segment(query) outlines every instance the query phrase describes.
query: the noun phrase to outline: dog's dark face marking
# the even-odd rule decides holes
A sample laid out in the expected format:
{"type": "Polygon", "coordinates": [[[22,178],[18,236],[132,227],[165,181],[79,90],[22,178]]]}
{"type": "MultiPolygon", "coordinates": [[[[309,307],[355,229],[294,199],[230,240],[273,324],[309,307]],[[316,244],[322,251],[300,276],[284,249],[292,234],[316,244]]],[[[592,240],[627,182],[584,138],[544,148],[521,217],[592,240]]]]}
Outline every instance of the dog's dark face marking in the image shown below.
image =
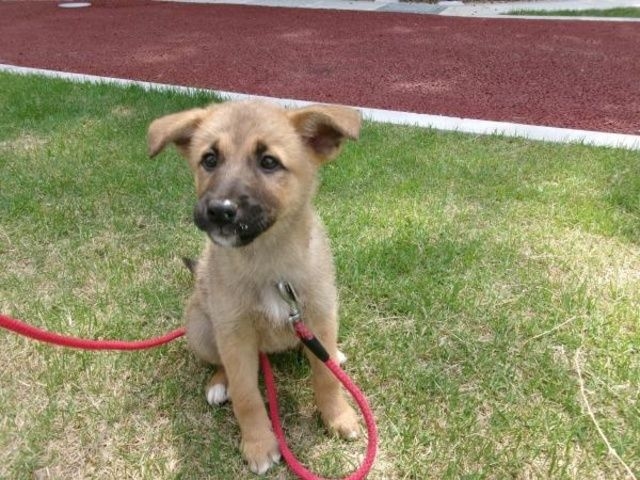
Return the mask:
{"type": "Polygon", "coordinates": [[[237,159],[231,158],[234,152],[226,153],[215,143],[201,157],[197,175],[204,185],[194,209],[194,221],[197,227],[207,233],[213,242],[222,246],[246,246],[267,230],[275,223],[280,206],[278,198],[270,192],[269,183],[282,181],[282,177],[289,174],[277,157],[269,151],[269,147],[258,140],[253,150],[237,159]]]}

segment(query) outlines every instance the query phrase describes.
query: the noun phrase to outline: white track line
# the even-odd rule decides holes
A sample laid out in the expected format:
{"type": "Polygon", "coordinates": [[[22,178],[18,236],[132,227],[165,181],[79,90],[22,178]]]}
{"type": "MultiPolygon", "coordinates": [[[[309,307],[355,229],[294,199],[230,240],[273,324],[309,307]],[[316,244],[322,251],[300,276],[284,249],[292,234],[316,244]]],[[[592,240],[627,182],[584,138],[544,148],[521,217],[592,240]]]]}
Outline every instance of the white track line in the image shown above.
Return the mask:
{"type": "MultiPolygon", "coordinates": [[[[582,143],[588,145],[640,150],[640,135],[635,135],[550,127],[453,117],[359,107],[355,107],[361,111],[365,119],[385,123],[416,126],[441,130],[487,135],[499,135],[560,143],[582,143]]],[[[25,75],[36,75],[90,83],[104,83],[125,86],[135,85],[147,90],[168,90],[181,92],[192,95],[199,92],[213,93],[223,99],[232,100],[261,99],[288,107],[302,107],[316,102],[260,96],[223,91],[107,77],[0,64],[0,72],[6,72],[25,75]]]]}

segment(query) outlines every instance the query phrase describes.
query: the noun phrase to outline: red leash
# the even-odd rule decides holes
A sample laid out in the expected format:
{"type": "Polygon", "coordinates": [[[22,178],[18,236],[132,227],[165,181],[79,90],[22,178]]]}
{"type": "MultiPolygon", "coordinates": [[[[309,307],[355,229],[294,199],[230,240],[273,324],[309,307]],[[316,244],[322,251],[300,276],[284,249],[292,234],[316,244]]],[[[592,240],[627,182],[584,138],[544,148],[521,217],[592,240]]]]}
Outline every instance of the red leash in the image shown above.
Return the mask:
{"type": "MultiPolygon", "coordinates": [[[[372,467],[376,456],[378,439],[376,423],[369,405],[365,396],[351,380],[334,359],[330,358],[318,340],[307,328],[300,320],[293,322],[296,333],[303,343],[323,362],[354,398],[364,418],[368,434],[368,442],[365,458],[359,468],[344,480],[361,480],[365,478],[372,467]]],[[[300,478],[304,480],[325,480],[324,478],[317,476],[304,467],[297,459],[288,447],[282,427],[278,410],[277,393],[274,378],[268,358],[265,354],[261,353],[260,360],[263,372],[269,405],[270,415],[274,432],[278,441],[281,453],[291,470],[300,478]]]]}
{"type": "MultiPolygon", "coordinates": [[[[163,336],[137,341],[103,340],[94,340],[65,336],[44,330],[24,323],[5,315],[0,314],[0,327],[7,329],[27,337],[44,342],[61,346],[87,350],[123,350],[128,351],[146,349],[165,344],[185,334],[185,328],[180,328],[172,331],[163,336]]],[[[300,321],[299,316],[292,320],[295,330],[301,341],[317,355],[351,394],[357,403],[364,417],[368,433],[368,443],[366,456],[361,466],[344,480],[361,480],[365,478],[372,466],[376,455],[378,438],[375,421],[371,410],[364,395],[338,365],[335,360],[331,359],[318,340],[300,321]]],[[[273,373],[267,356],[261,352],[260,361],[264,376],[270,413],[273,429],[279,444],[282,455],[293,472],[304,480],[324,480],[315,475],[300,464],[288,447],[279,417],[277,395],[273,373]]],[[[297,304],[294,296],[293,301],[297,304]]]]}
{"type": "Polygon", "coordinates": [[[65,336],[37,328],[7,316],[0,314],[0,327],[7,329],[27,337],[44,342],[61,346],[86,350],[118,350],[125,351],[146,349],[162,345],[182,336],[185,334],[185,328],[180,328],[170,332],[163,336],[137,341],[101,340],[81,339],[81,338],[65,336]]]}

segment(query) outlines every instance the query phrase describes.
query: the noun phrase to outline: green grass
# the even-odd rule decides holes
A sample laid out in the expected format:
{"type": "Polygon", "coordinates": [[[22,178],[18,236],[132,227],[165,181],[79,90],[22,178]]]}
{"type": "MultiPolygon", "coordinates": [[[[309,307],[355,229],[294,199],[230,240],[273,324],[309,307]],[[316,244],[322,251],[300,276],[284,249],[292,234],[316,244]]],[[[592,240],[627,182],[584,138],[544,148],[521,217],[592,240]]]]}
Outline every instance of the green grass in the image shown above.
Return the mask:
{"type": "MultiPolygon", "coordinates": [[[[551,144],[488,136],[476,136],[366,123],[359,143],[350,144],[341,158],[324,169],[317,205],[332,237],[341,296],[341,348],[350,356],[346,368],[371,399],[380,429],[382,447],[371,479],[625,478],[625,468],[609,453],[586,409],[585,398],[612,447],[637,475],[640,470],[640,329],[640,152],[551,144]],[[582,396],[578,371],[585,381],[582,396]]],[[[193,188],[188,168],[175,152],[150,161],[145,154],[145,128],[156,116],[209,102],[207,98],[0,74],[0,310],[52,330],[98,338],[143,338],[177,327],[192,283],[179,258],[197,254],[204,240],[191,223],[193,188]]],[[[133,353],[90,353],[58,349],[0,332],[0,478],[228,479],[252,478],[238,452],[239,434],[230,406],[212,409],[204,401],[203,386],[211,370],[199,364],[180,341],[152,351],[133,353]]],[[[294,353],[276,358],[285,424],[293,449],[316,470],[333,477],[349,470],[364,450],[364,442],[346,444],[325,434],[314,410],[306,363],[294,353]]],[[[278,466],[266,478],[292,479],[285,466],[278,466]]]]}
{"type": "Polygon", "coordinates": [[[558,16],[581,17],[612,17],[635,18],[640,18],[640,8],[636,7],[616,7],[618,8],[600,9],[568,10],[547,10],[525,9],[509,11],[504,15],[546,16],[558,16]]]}

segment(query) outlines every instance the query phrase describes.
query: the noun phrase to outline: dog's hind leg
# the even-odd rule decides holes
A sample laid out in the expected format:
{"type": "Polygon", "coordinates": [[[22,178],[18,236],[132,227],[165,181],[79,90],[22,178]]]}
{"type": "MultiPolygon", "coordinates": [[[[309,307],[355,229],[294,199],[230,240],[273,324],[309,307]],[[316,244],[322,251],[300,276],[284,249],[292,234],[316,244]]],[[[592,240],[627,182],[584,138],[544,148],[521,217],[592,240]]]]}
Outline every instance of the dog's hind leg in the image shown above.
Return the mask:
{"type": "Polygon", "coordinates": [[[224,404],[229,398],[227,376],[220,360],[211,321],[199,302],[198,297],[193,296],[190,300],[186,310],[187,338],[188,343],[192,351],[202,360],[208,363],[219,366],[218,368],[205,387],[205,397],[211,406],[224,404]]]}
{"type": "Polygon", "coordinates": [[[199,300],[199,296],[193,295],[189,301],[185,312],[186,324],[186,338],[190,348],[198,358],[210,364],[217,365],[221,365],[221,363],[215,339],[212,323],[208,315],[199,300]]]}

